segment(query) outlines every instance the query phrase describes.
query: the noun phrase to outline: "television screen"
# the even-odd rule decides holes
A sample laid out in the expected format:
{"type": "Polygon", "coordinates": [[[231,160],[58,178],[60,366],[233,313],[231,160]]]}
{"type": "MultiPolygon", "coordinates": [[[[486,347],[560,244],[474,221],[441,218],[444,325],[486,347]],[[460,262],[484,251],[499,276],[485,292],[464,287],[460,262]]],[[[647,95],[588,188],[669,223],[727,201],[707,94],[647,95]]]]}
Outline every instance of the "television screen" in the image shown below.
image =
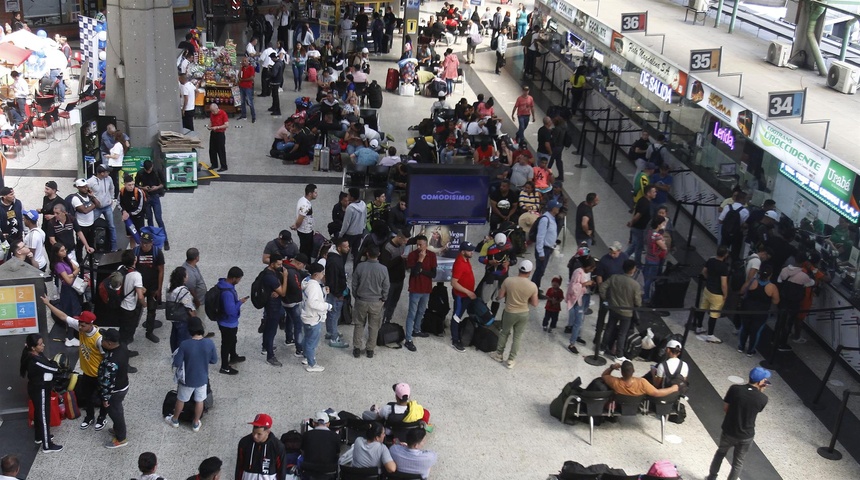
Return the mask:
{"type": "Polygon", "coordinates": [[[413,224],[484,224],[486,220],[488,201],[489,179],[482,167],[476,166],[429,165],[414,164],[409,166],[407,222],[413,224]]]}

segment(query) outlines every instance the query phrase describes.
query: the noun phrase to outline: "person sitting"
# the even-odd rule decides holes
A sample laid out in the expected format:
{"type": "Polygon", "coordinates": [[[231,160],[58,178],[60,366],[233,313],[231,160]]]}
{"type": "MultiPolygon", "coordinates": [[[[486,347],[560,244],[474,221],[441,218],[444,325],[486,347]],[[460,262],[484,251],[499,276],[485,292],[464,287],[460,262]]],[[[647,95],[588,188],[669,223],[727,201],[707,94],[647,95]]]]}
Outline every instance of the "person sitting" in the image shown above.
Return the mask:
{"type": "Polygon", "coordinates": [[[341,114],[341,106],[336,97],[337,96],[337,92],[330,88],[325,92],[325,96],[320,103],[320,111],[324,117],[328,114],[332,115],[335,118],[340,118],[341,114]]]}
{"type": "Polygon", "coordinates": [[[443,111],[451,108],[450,104],[446,100],[447,94],[443,91],[438,92],[437,100],[431,106],[431,113],[430,118],[434,118],[438,110],[442,110],[443,111]]]}
{"type": "Polygon", "coordinates": [[[303,459],[305,463],[310,463],[318,465],[334,465],[338,463],[340,448],[340,440],[337,434],[329,429],[330,421],[329,415],[324,411],[319,411],[313,418],[313,428],[306,431],[303,435],[301,449],[303,459]]]}
{"type": "Polygon", "coordinates": [[[657,388],[669,387],[677,384],[682,381],[686,382],[689,371],[689,366],[679,358],[682,350],[682,346],[680,342],[674,339],[667,342],[666,349],[667,358],[657,366],[653,373],[653,378],[652,383],[657,388]]]}
{"type": "Polygon", "coordinates": [[[352,457],[351,466],[358,468],[366,468],[377,467],[382,474],[382,468],[389,473],[395,472],[397,467],[391,456],[389,449],[384,445],[385,431],[382,425],[378,422],[371,422],[367,430],[362,437],[356,438],[352,448],[352,457]]]}
{"type": "Polygon", "coordinates": [[[377,411],[375,404],[370,411],[363,414],[364,419],[385,419],[386,430],[395,443],[404,439],[407,431],[413,429],[421,422],[429,422],[429,411],[410,398],[411,390],[409,385],[405,383],[399,383],[392,386],[395,393],[395,402],[390,402],[377,411]]]}
{"type": "Polygon", "coordinates": [[[480,144],[476,146],[474,153],[474,162],[476,165],[489,166],[495,157],[496,153],[491,139],[488,138],[480,142],[480,144]]]}
{"type": "Polygon", "coordinates": [[[401,162],[401,158],[397,155],[397,151],[394,146],[390,146],[387,151],[388,155],[383,157],[379,160],[378,165],[391,167],[401,162]]]}
{"type": "Polygon", "coordinates": [[[518,206],[520,210],[519,214],[526,213],[530,213],[534,215],[540,215],[540,210],[541,198],[539,193],[535,189],[534,183],[528,180],[523,186],[518,199],[518,206]]]}
{"type": "Polygon", "coordinates": [[[423,68],[427,68],[429,69],[432,62],[433,57],[433,53],[431,48],[429,44],[423,44],[418,47],[416,58],[419,62],[418,65],[423,68]]]}
{"type": "Polygon", "coordinates": [[[289,119],[287,119],[275,134],[275,138],[272,147],[272,152],[277,154],[269,154],[274,157],[281,157],[284,153],[292,150],[295,145],[295,141],[293,139],[293,134],[291,126],[293,122],[289,119]]]}
{"type": "Polygon", "coordinates": [[[657,388],[645,379],[640,377],[634,377],[635,372],[633,363],[627,359],[622,364],[614,363],[602,373],[601,377],[608,387],[618,394],[634,396],[646,395],[652,397],[663,397],[679,391],[679,385],[675,385],[665,388],[657,388]],[[615,370],[621,370],[621,378],[615,377],[611,374],[615,370]]]}
{"type": "Polygon", "coordinates": [[[391,456],[395,464],[398,465],[397,472],[404,473],[420,474],[423,479],[427,479],[431,468],[437,463],[438,458],[436,453],[428,450],[423,450],[426,434],[425,429],[412,429],[407,433],[405,444],[394,444],[390,449],[391,456]]]}
{"type": "Polygon", "coordinates": [[[552,189],[552,185],[554,181],[553,175],[547,166],[548,162],[548,158],[544,157],[539,159],[538,166],[533,167],[534,175],[534,189],[543,194],[549,193],[552,189]]]}

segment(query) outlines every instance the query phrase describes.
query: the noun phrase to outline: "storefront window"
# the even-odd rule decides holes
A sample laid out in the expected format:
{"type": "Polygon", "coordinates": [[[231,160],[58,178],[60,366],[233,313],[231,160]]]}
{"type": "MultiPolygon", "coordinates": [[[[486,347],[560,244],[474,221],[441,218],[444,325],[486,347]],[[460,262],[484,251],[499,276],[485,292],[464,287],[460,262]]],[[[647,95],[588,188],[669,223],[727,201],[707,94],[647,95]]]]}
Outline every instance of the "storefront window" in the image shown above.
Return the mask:
{"type": "Polygon", "coordinates": [[[64,23],[69,23],[75,21],[80,8],[78,0],[28,0],[22,3],[23,7],[24,17],[31,26],[35,28],[41,25],[52,25],[64,23]]]}

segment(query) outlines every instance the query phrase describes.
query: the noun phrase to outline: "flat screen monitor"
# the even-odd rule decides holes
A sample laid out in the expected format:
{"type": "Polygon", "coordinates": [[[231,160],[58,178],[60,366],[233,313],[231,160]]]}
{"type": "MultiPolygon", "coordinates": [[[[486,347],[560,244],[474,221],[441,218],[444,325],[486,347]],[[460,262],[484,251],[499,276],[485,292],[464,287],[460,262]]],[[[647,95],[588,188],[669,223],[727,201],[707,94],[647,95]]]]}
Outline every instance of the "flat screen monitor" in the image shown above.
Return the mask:
{"type": "Polygon", "coordinates": [[[482,166],[471,166],[411,164],[408,168],[409,176],[407,196],[408,201],[407,212],[407,222],[414,225],[425,224],[486,224],[488,200],[489,179],[482,166]]]}

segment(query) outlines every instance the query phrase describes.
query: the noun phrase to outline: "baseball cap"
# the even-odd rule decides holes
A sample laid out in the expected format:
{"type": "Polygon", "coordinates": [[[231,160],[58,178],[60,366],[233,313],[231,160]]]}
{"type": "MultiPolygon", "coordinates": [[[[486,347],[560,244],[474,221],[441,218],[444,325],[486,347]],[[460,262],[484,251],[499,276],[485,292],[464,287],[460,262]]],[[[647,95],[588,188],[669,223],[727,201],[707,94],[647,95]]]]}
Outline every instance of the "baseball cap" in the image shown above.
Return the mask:
{"type": "Polygon", "coordinates": [[[91,324],[96,320],[96,316],[92,312],[88,311],[84,311],[77,316],[73,317],[80,322],[91,324]]]}
{"type": "Polygon", "coordinates": [[[460,250],[464,251],[468,251],[471,252],[476,250],[476,249],[475,245],[471,244],[470,242],[466,241],[467,242],[462,242],[460,245],[460,250]]]}
{"type": "Polygon", "coordinates": [[[288,230],[281,230],[279,234],[279,238],[286,241],[288,243],[292,242],[291,232],[288,230]]]}
{"type": "Polygon", "coordinates": [[[553,200],[551,200],[551,201],[547,203],[547,210],[550,210],[554,208],[561,208],[562,205],[557,201],[553,200]]]}
{"type": "Polygon", "coordinates": [[[153,236],[151,233],[147,232],[142,234],[141,235],[141,242],[146,243],[152,243],[153,241],[153,236]]]}
{"type": "Polygon", "coordinates": [[[37,222],[39,218],[39,214],[37,210],[26,210],[22,212],[23,216],[27,218],[33,222],[37,222]]]}
{"type": "Polygon", "coordinates": [[[379,146],[379,141],[376,139],[372,139],[370,142],[370,147],[373,148],[378,148],[379,146]]]}
{"type": "Polygon", "coordinates": [[[270,415],[263,413],[261,413],[256,415],[253,421],[248,423],[256,427],[262,427],[267,429],[271,428],[272,424],[272,419],[270,415]]]}
{"type": "Polygon", "coordinates": [[[405,383],[399,383],[392,386],[395,393],[396,398],[399,399],[410,396],[411,392],[410,386],[405,383]]]}
{"type": "Polygon", "coordinates": [[[85,179],[79,178],[75,180],[73,184],[74,187],[82,187],[87,186],[87,183],[85,179]]]}
{"type": "Polygon", "coordinates": [[[294,262],[298,262],[306,265],[310,263],[308,256],[302,253],[298,253],[293,259],[294,262]]]}
{"type": "Polygon", "coordinates": [[[369,53],[369,52],[368,48],[364,47],[366,48],[362,48],[361,53],[365,54],[369,53]]]}
{"type": "Polygon", "coordinates": [[[113,327],[103,331],[102,336],[103,341],[115,342],[119,342],[120,338],[119,331],[113,327]]]}
{"type": "Polygon", "coordinates": [[[776,221],[780,221],[780,217],[779,215],[776,211],[772,210],[765,212],[765,216],[772,219],[776,221]]]}
{"type": "Polygon", "coordinates": [[[762,367],[756,367],[751,370],[749,375],[749,379],[751,383],[758,383],[765,379],[765,385],[770,385],[769,377],[770,379],[772,374],[769,370],[762,367]]]}
{"type": "Polygon", "coordinates": [[[622,244],[618,241],[616,241],[609,245],[609,249],[615,251],[619,251],[623,250],[622,244]]]}
{"type": "Polygon", "coordinates": [[[58,190],[58,186],[56,182],[52,180],[53,181],[50,181],[46,182],[45,186],[52,189],[53,190],[58,190]]]}
{"type": "Polygon", "coordinates": [[[651,162],[647,162],[644,167],[645,170],[653,170],[657,168],[655,164],[651,162]]]}
{"type": "Polygon", "coordinates": [[[520,266],[519,271],[523,273],[528,273],[532,271],[533,269],[533,263],[529,260],[525,260],[521,262],[520,266]]]}
{"type": "Polygon", "coordinates": [[[437,96],[438,98],[443,99],[447,97],[447,95],[445,91],[440,91],[437,96]]]}
{"type": "Polygon", "coordinates": [[[314,421],[317,423],[328,423],[330,420],[329,415],[324,411],[319,411],[321,412],[317,412],[314,416],[314,421]]]}
{"type": "Polygon", "coordinates": [[[666,347],[675,349],[673,348],[681,349],[682,347],[681,343],[679,341],[675,340],[669,340],[667,343],[666,347]]]}
{"type": "Polygon", "coordinates": [[[497,233],[494,237],[494,243],[498,245],[502,245],[506,244],[507,240],[507,236],[503,233],[497,233]]]}

